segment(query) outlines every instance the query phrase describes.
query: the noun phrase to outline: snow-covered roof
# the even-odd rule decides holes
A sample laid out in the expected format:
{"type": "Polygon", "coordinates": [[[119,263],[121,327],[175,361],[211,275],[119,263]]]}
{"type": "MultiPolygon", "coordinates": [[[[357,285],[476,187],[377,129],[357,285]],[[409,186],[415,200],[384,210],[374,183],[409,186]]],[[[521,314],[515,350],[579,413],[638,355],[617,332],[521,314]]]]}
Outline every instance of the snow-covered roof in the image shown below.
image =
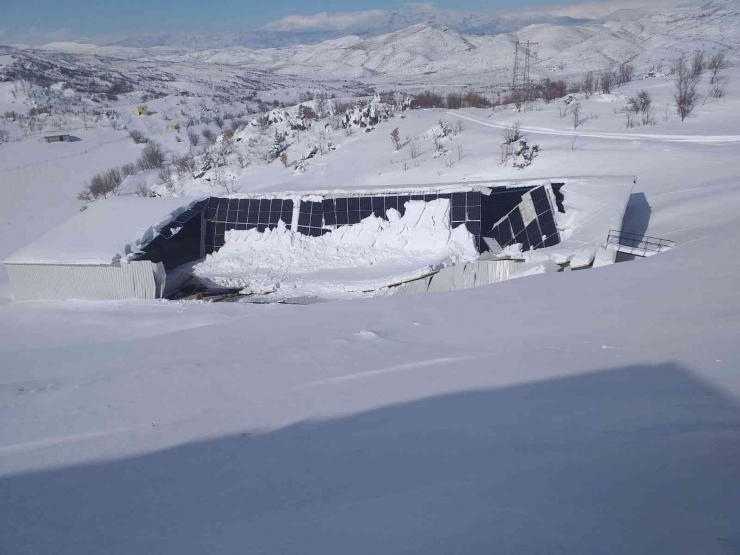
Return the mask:
{"type": "Polygon", "coordinates": [[[63,264],[86,265],[108,265],[124,257],[138,245],[146,242],[154,236],[156,230],[197,200],[191,197],[149,198],[127,197],[117,197],[89,204],[86,209],[35,241],[10,255],[3,262],[7,264],[63,264]]]}

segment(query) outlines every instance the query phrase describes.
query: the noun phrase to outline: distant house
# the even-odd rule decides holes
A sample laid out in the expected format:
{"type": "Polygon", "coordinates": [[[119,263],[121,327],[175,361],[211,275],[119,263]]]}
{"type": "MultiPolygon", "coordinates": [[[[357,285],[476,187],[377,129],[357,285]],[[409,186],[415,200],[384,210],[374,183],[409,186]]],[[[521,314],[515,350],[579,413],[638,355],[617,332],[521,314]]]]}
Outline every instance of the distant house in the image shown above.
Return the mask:
{"type": "Polygon", "coordinates": [[[53,135],[45,136],[44,139],[47,143],[62,142],[69,142],[70,140],[70,135],[68,134],[55,134],[57,135],[53,135]]]}
{"type": "Polygon", "coordinates": [[[148,115],[148,108],[146,105],[136,106],[134,113],[135,111],[135,115],[139,116],[148,115]]]}

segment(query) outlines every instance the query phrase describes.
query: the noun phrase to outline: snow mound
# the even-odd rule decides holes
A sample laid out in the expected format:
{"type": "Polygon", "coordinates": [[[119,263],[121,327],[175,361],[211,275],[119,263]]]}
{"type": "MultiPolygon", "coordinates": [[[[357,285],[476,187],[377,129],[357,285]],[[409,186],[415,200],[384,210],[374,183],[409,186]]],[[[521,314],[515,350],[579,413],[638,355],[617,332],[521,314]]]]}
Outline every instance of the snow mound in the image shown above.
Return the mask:
{"type": "Polygon", "coordinates": [[[260,233],[256,229],[227,232],[224,247],[194,267],[196,275],[210,279],[223,286],[242,288],[246,293],[263,294],[276,292],[285,297],[311,295],[335,297],[351,293],[368,292],[430,273],[430,268],[457,262],[473,261],[478,255],[472,236],[463,225],[452,230],[449,217],[450,205],[446,198],[430,202],[408,201],[403,217],[394,208],[387,211],[388,221],[373,215],[356,224],[333,228],[320,237],[312,237],[289,231],[281,221],[277,228],[260,233]]]}

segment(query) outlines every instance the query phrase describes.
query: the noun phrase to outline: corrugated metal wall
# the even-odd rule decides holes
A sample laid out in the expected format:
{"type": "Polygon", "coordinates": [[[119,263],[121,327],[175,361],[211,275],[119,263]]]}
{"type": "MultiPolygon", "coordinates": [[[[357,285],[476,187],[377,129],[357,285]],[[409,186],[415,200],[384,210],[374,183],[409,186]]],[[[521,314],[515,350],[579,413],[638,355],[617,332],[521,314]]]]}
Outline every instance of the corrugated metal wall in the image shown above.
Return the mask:
{"type": "Polygon", "coordinates": [[[15,300],[112,300],[135,299],[153,299],[161,297],[164,287],[164,270],[160,265],[145,260],[107,266],[85,265],[19,264],[6,264],[15,300]]]}
{"type": "Polygon", "coordinates": [[[518,262],[514,260],[486,260],[448,266],[432,276],[404,284],[393,289],[393,293],[397,295],[404,295],[428,292],[444,292],[471,288],[496,283],[507,280],[516,270],[518,262]]]}

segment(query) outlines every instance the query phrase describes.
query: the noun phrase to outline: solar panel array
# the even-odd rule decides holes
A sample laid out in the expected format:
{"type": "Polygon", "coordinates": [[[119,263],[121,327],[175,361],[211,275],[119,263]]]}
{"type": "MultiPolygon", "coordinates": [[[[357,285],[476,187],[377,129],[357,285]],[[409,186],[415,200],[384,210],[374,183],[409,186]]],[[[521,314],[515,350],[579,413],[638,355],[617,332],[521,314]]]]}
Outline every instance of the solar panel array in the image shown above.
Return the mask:
{"type": "Polygon", "coordinates": [[[512,210],[509,214],[494,225],[490,232],[490,236],[498,242],[501,247],[506,247],[520,242],[524,251],[553,246],[560,243],[560,239],[555,222],[551,203],[545,186],[541,186],[531,190],[524,198],[521,204],[512,210]]]}
{"type": "Polygon", "coordinates": [[[278,227],[278,221],[284,222],[287,228],[290,229],[293,215],[293,199],[234,199],[210,197],[205,212],[205,243],[206,253],[210,254],[219,249],[224,243],[226,231],[256,229],[261,232],[278,227]]]}
{"type": "Polygon", "coordinates": [[[386,210],[394,208],[403,216],[405,212],[405,203],[414,200],[429,202],[441,198],[451,200],[451,221],[453,229],[464,223],[475,239],[476,245],[480,249],[481,219],[481,192],[460,192],[437,194],[366,196],[354,196],[323,199],[322,201],[301,201],[300,205],[297,232],[314,237],[330,232],[325,226],[339,226],[356,224],[372,215],[387,220],[386,210]]]}

